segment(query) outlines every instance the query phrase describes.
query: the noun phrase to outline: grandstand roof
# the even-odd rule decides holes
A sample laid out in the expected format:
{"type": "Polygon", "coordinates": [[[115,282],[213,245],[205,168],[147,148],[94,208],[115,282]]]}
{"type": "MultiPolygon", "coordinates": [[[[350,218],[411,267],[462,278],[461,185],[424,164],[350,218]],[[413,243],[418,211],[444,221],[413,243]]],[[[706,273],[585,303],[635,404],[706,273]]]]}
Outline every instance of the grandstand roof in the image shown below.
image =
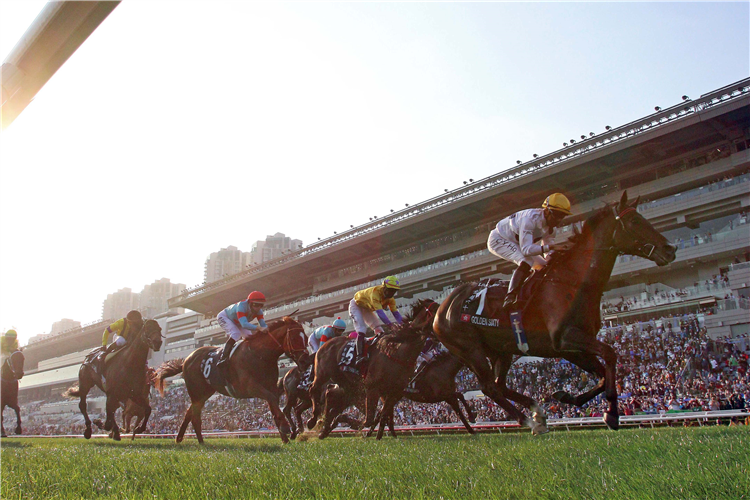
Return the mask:
{"type": "MultiPolygon", "coordinates": [[[[596,136],[589,137],[560,150],[410,207],[311,245],[298,252],[252,268],[219,281],[190,290],[170,300],[170,307],[183,307],[203,313],[215,314],[228,305],[245,297],[249,291],[261,288],[269,298],[269,307],[296,299],[328,291],[314,277],[362,263],[386,253],[408,248],[455,231],[495,221],[521,208],[536,206],[550,192],[564,191],[574,204],[590,199],[592,191],[600,197],[603,188],[617,183],[625,188],[637,185],[645,175],[653,174],[654,163],[664,162],[696,150],[727,141],[750,126],[750,78],[704,95],[698,100],[682,103],[596,136]]],[[[372,274],[357,279],[362,283],[377,278],[384,269],[372,269],[372,274]]],[[[330,290],[357,283],[332,282],[330,290]]],[[[464,245],[451,251],[455,254],[475,249],[464,245]]],[[[578,211],[575,219],[579,220],[587,215],[578,211]]],[[[399,272],[392,265],[387,272],[399,272]]],[[[649,193],[663,196],[673,193],[649,193]]],[[[477,249],[485,243],[478,240],[477,249]]]]}

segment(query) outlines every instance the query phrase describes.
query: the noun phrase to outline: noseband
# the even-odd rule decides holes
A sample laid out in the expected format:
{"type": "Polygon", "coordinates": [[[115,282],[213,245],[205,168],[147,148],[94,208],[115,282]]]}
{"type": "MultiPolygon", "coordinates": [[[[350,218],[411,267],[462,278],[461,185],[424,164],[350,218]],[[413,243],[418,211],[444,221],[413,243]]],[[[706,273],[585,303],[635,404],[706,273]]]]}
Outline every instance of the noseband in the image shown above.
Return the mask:
{"type": "Polygon", "coordinates": [[[291,327],[287,327],[287,331],[284,337],[283,345],[271,334],[270,330],[267,335],[283,350],[286,355],[295,360],[295,355],[307,351],[307,350],[304,346],[300,349],[293,349],[290,334],[304,334],[304,329],[300,327],[293,327],[289,326],[291,327]]]}

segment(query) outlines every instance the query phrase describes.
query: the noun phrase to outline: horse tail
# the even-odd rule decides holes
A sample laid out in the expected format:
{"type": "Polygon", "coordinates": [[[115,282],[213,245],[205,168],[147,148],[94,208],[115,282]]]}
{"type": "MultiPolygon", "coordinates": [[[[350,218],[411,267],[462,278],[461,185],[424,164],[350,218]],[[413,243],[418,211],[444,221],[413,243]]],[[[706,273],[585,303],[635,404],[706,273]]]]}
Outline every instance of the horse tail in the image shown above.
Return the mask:
{"type": "Polygon", "coordinates": [[[453,290],[441,305],[436,314],[433,326],[435,331],[447,332],[451,328],[451,324],[460,319],[453,316],[460,312],[460,305],[464,303],[475,287],[477,283],[463,283],[454,288],[453,290]],[[454,312],[454,303],[459,305],[458,311],[454,312]]]}
{"type": "Polygon", "coordinates": [[[70,398],[76,398],[80,397],[80,389],[78,385],[74,385],[69,388],[63,393],[62,394],[63,397],[70,398]]]}
{"type": "Polygon", "coordinates": [[[164,395],[165,383],[165,379],[183,372],[184,358],[179,358],[168,361],[164,363],[158,368],[155,379],[155,386],[162,397],[164,395]]]}

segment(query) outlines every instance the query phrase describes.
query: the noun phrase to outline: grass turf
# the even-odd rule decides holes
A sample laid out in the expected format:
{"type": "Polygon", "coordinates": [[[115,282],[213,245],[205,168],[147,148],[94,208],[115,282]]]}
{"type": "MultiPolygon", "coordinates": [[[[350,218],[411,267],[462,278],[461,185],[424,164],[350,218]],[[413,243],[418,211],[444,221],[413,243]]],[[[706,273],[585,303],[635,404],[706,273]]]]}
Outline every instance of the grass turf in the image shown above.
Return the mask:
{"type": "Polygon", "coordinates": [[[748,498],[750,487],[750,434],[745,427],[707,427],[695,428],[625,429],[617,432],[602,430],[560,432],[534,437],[527,433],[405,437],[394,439],[333,438],[282,445],[278,439],[210,439],[201,447],[193,438],[177,446],[173,441],[145,439],[130,441],[59,439],[3,439],[1,454],[2,487],[0,492],[3,499],[154,498],[184,499],[305,498],[470,499],[517,498],[730,499],[748,498]]]}

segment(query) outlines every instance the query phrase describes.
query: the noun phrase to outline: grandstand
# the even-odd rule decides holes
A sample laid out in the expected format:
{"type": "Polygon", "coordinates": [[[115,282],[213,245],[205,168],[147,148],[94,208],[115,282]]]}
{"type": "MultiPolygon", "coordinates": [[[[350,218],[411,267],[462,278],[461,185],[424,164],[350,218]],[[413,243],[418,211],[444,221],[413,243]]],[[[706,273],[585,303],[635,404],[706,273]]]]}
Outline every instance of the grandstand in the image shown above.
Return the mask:
{"type": "MultiPolygon", "coordinates": [[[[567,218],[559,239],[572,235],[572,228],[605,202],[615,201],[626,188],[630,197],[642,196],[638,211],[678,247],[676,261],[662,268],[647,260],[620,256],[602,303],[603,318],[611,324],[693,313],[712,337],[736,337],[750,332],[748,289],[750,283],[750,229],[747,212],[750,201],[750,79],[746,79],[634,121],[601,134],[589,134],[559,150],[481,180],[468,180],[463,187],[398,210],[382,207],[386,215],[218,281],[190,288],[169,300],[169,308],[185,308],[195,312],[159,317],[166,339],[161,353],[155,353],[150,364],[186,355],[197,346],[224,342],[224,333],[215,322],[215,315],[229,304],[245,298],[250,290],[263,290],[269,299],[265,316],[271,320],[289,313],[315,327],[339,316],[348,321],[347,305],[355,290],[378,283],[385,275],[398,274],[403,287],[397,301],[404,308],[416,298],[442,299],[458,282],[488,277],[508,277],[513,267],[487,253],[486,238],[497,221],[519,209],[538,206],[548,194],[560,190],[570,198],[574,215],[567,218]]],[[[103,325],[98,323],[62,333],[26,347],[28,375],[21,382],[21,398],[30,401],[51,397],[74,378],[85,351],[100,344],[103,325]]]]}

